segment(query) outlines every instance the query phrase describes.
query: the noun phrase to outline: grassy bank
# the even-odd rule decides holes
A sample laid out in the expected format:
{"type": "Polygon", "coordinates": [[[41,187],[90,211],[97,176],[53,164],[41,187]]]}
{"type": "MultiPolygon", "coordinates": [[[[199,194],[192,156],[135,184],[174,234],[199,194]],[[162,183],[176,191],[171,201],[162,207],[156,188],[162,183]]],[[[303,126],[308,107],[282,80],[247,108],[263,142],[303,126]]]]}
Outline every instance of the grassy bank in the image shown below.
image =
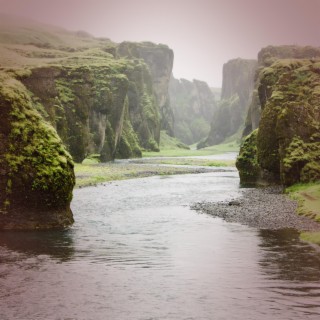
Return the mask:
{"type": "Polygon", "coordinates": [[[170,158],[162,157],[161,158],[139,159],[133,161],[136,163],[149,163],[167,165],[174,165],[195,166],[217,167],[234,167],[235,165],[235,160],[213,160],[197,158],[187,158],[174,157],[170,158]]]}
{"type": "MultiPolygon", "coordinates": [[[[320,223],[320,182],[315,183],[305,184],[297,184],[290,187],[286,189],[286,192],[294,199],[298,202],[298,214],[312,218],[320,223]]],[[[302,232],[300,236],[302,240],[306,241],[320,245],[320,232],[302,232]]]]}
{"type": "Polygon", "coordinates": [[[239,150],[239,145],[235,142],[229,142],[231,143],[217,145],[197,150],[192,148],[188,150],[189,149],[177,148],[171,148],[167,146],[162,147],[160,152],[143,152],[143,157],[176,157],[199,156],[205,156],[225,153],[228,152],[238,152],[239,150]]]}
{"type": "Polygon", "coordinates": [[[192,173],[208,172],[211,167],[230,167],[235,166],[235,160],[219,160],[200,158],[185,158],[193,156],[205,156],[218,154],[222,154],[228,152],[238,152],[240,146],[235,142],[231,142],[227,144],[223,144],[214,146],[199,150],[193,150],[189,149],[178,140],[169,136],[162,130],[161,135],[161,152],[143,152],[143,159],[134,159],[130,162],[122,162],[98,164],[99,155],[92,155],[91,158],[87,159],[81,164],[75,164],[76,183],[76,187],[83,187],[93,185],[104,182],[159,175],[166,175],[192,173]],[[194,166],[193,168],[186,166],[194,166]],[[206,168],[200,168],[198,167],[208,167],[206,168]]]}
{"type": "Polygon", "coordinates": [[[153,176],[157,175],[162,176],[177,174],[199,173],[208,172],[211,168],[191,168],[180,166],[182,167],[174,167],[151,164],[109,163],[104,164],[75,164],[76,184],[76,188],[79,188],[89,186],[93,186],[99,183],[107,182],[117,180],[121,180],[145,177],[153,176]]]}

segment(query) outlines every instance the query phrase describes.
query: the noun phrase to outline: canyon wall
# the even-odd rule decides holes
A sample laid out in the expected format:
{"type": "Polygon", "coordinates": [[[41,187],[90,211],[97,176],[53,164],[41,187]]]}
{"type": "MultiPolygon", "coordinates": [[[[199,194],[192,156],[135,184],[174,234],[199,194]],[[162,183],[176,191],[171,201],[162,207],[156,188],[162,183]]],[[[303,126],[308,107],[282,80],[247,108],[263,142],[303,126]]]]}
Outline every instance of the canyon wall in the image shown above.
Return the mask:
{"type": "MultiPolygon", "coordinates": [[[[319,49],[307,49],[306,59],[274,59],[272,64],[260,70],[259,74],[258,97],[257,101],[261,109],[261,117],[258,128],[247,136],[241,148],[237,163],[242,184],[267,184],[278,183],[288,186],[298,182],[308,182],[320,180],[320,108],[319,104],[320,92],[320,59],[314,58],[319,49]]],[[[299,53],[306,49],[298,48],[292,52],[299,53]]]]}
{"type": "Polygon", "coordinates": [[[190,145],[199,141],[207,136],[210,128],[210,121],[216,108],[216,104],[214,96],[207,83],[202,81],[196,80],[190,81],[183,79],[176,79],[172,76],[170,81],[169,90],[170,99],[175,121],[174,130],[175,136],[183,142],[190,145]]]}
{"type": "Polygon", "coordinates": [[[315,47],[306,46],[306,47],[290,45],[284,45],[282,46],[269,46],[262,49],[258,54],[258,65],[255,77],[254,91],[253,92],[251,102],[249,102],[249,106],[248,111],[246,118],[245,125],[243,132],[243,137],[247,136],[251,132],[257,128],[258,128],[261,116],[261,105],[260,100],[263,88],[260,85],[260,78],[259,74],[263,69],[272,65],[276,61],[280,59],[311,59],[315,58],[320,57],[320,49],[315,47]]]}
{"type": "Polygon", "coordinates": [[[251,99],[254,85],[254,77],[257,66],[257,61],[238,58],[227,62],[223,67],[223,82],[222,86],[221,99],[212,119],[210,131],[208,137],[203,143],[199,144],[199,147],[209,146],[221,143],[227,138],[232,136],[239,132],[244,124],[250,99],[251,99]]]}

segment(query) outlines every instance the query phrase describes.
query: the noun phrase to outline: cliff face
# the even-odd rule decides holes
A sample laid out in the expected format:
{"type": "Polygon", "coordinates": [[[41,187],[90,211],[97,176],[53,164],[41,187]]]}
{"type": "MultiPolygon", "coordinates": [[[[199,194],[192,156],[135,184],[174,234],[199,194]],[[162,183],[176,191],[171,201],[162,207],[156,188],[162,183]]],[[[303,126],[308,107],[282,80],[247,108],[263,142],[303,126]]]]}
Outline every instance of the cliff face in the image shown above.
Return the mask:
{"type": "Polygon", "coordinates": [[[172,131],[173,125],[172,112],[169,105],[167,90],[173,62],[173,53],[168,47],[149,43],[122,45],[115,44],[108,39],[97,39],[83,32],[70,32],[62,29],[25,21],[14,24],[9,20],[1,19],[0,28],[0,113],[0,229],[37,229],[58,228],[70,225],[73,221],[70,205],[74,183],[73,163],[71,157],[79,163],[90,154],[99,154],[102,161],[141,156],[141,148],[158,150],[162,115],[162,123],[172,131]],[[125,48],[130,49],[130,54],[125,54],[125,48]]]}
{"type": "Polygon", "coordinates": [[[275,62],[260,72],[258,94],[262,112],[259,128],[247,138],[241,149],[237,163],[242,183],[258,183],[262,181],[269,183],[281,183],[288,186],[298,182],[305,182],[316,181],[320,179],[320,111],[319,103],[320,93],[320,60],[282,59],[275,62]],[[253,173],[248,179],[249,170],[253,173]]]}
{"type": "Polygon", "coordinates": [[[238,132],[240,128],[244,123],[247,112],[247,110],[252,94],[254,82],[254,76],[257,65],[257,60],[234,59],[223,65],[223,80],[221,96],[221,100],[217,109],[213,116],[210,132],[203,146],[215,145],[223,142],[226,138],[231,136],[238,132]]]}
{"type": "Polygon", "coordinates": [[[31,69],[31,74],[20,78],[21,80],[34,95],[34,100],[38,101],[44,105],[46,114],[76,161],[81,162],[88,154],[100,154],[102,161],[113,160],[116,156],[124,158],[141,156],[140,146],[152,149],[157,147],[155,140],[159,126],[159,117],[157,107],[153,95],[151,77],[146,65],[142,61],[133,62],[122,60],[113,61],[106,57],[99,65],[90,62],[85,65],[68,63],[64,66],[55,66],[31,69]]]}
{"type": "Polygon", "coordinates": [[[259,127],[259,124],[261,116],[261,106],[259,97],[261,89],[259,91],[260,83],[260,78],[259,74],[263,69],[272,65],[276,61],[280,59],[311,59],[315,58],[320,57],[320,48],[311,47],[309,46],[305,47],[293,46],[269,46],[262,49],[258,54],[258,67],[255,76],[255,81],[254,90],[251,101],[249,104],[249,108],[245,123],[245,127],[243,133],[244,137],[254,130],[259,127]]]}
{"type": "MultiPolygon", "coordinates": [[[[169,135],[173,135],[174,121],[173,113],[171,107],[168,93],[169,81],[171,76],[174,57],[173,51],[165,45],[158,45],[148,42],[139,43],[123,42],[117,48],[117,55],[121,57],[126,57],[132,59],[142,59],[148,66],[151,73],[154,92],[161,116],[161,129],[166,130],[169,135]]],[[[160,128],[158,134],[157,143],[159,143],[160,133],[160,128]]]]}
{"type": "Polygon", "coordinates": [[[63,228],[73,223],[73,217],[70,208],[70,203],[72,196],[72,191],[75,181],[72,159],[63,146],[60,139],[52,127],[42,119],[36,109],[40,107],[31,100],[30,94],[20,82],[10,76],[0,73],[0,108],[1,112],[0,123],[0,223],[0,229],[38,229],[63,228]]]}
{"type": "Polygon", "coordinates": [[[197,80],[189,81],[184,79],[178,80],[172,77],[170,81],[169,92],[170,99],[175,121],[174,132],[175,136],[183,142],[187,144],[192,144],[206,137],[209,131],[209,119],[212,118],[216,105],[213,95],[207,83],[197,80]]]}
{"type": "MultiPolygon", "coordinates": [[[[102,162],[116,158],[141,157],[141,147],[146,149],[159,150],[161,110],[158,103],[163,103],[166,88],[159,71],[158,78],[154,78],[148,65],[141,59],[114,58],[109,52],[110,48],[102,49],[97,48],[75,58],[63,59],[59,64],[47,65],[43,67],[30,67],[28,72],[24,72],[22,76],[17,76],[33,94],[34,101],[40,103],[44,106],[43,115],[54,127],[76,161],[80,162],[90,154],[100,154],[102,162]],[[154,84],[157,80],[161,81],[159,85],[154,84]]],[[[165,60],[161,63],[168,63],[171,73],[172,62],[165,60]]],[[[158,70],[166,69],[161,65],[158,70]]],[[[157,48],[155,44],[153,49],[157,52],[157,48]]],[[[151,49],[149,56],[153,54],[151,49]]]]}
{"type": "Polygon", "coordinates": [[[159,149],[160,132],[161,126],[173,135],[173,116],[168,97],[168,86],[173,64],[173,51],[166,46],[149,43],[128,43],[116,44],[107,39],[97,39],[83,32],[71,32],[58,28],[45,26],[26,21],[16,24],[1,20],[0,29],[0,66],[6,71],[14,70],[15,77],[22,82],[32,94],[34,102],[43,105],[42,115],[53,125],[76,161],[80,162],[89,154],[100,154],[102,162],[116,158],[141,157],[141,148],[155,151],[159,149]]]}

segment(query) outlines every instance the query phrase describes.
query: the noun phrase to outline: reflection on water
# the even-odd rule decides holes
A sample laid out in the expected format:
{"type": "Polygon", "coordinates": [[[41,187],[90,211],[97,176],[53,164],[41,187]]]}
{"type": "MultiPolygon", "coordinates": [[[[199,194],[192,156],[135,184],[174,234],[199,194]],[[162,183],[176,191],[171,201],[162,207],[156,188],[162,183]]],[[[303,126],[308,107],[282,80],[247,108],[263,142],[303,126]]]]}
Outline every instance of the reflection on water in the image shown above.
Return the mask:
{"type": "Polygon", "coordinates": [[[315,248],[310,247],[307,243],[304,243],[299,240],[299,234],[296,230],[289,229],[285,230],[259,230],[259,236],[261,237],[262,241],[259,246],[262,250],[262,258],[259,265],[263,266],[263,271],[273,279],[302,282],[307,281],[315,282],[320,280],[320,251],[315,248]]]}
{"type": "Polygon", "coordinates": [[[54,259],[62,260],[61,262],[70,260],[74,253],[72,234],[72,230],[66,230],[64,231],[47,231],[33,232],[29,231],[27,232],[0,232],[0,247],[6,248],[12,251],[16,251],[30,256],[47,255],[54,259]]]}
{"type": "Polygon", "coordinates": [[[216,173],[207,174],[148,178],[114,182],[105,186],[76,190],[72,206],[77,222],[71,230],[63,232],[35,233],[0,233],[0,320],[109,319],[121,320],[126,319],[236,319],[282,320],[320,319],[320,252],[300,241],[296,232],[291,230],[273,231],[259,230],[236,224],[229,224],[217,218],[190,210],[189,204],[201,200],[218,201],[237,197],[239,193],[239,180],[236,172],[216,173]]]}

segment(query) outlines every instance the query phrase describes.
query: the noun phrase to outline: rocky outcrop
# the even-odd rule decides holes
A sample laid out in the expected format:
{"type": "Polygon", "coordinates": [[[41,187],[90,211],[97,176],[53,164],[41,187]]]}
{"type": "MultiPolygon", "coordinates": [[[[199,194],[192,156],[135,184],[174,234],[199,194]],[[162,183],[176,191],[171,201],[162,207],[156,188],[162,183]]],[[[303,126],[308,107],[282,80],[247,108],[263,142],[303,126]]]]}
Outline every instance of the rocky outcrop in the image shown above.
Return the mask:
{"type": "Polygon", "coordinates": [[[14,230],[19,229],[41,229],[64,228],[73,223],[73,218],[70,206],[75,179],[73,169],[73,163],[71,157],[64,147],[60,139],[52,127],[44,121],[36,109],[40,107],[32,101],[30,94],[20,82],[7,75],[0,73],[0,107],[1,111],[0,124],[0,229],[14,230]]]}
{"type": "MultiPolygon", "coordinates": [[[[173,136],[174,120],[173,113],[170,105],[170,101],[168,93],[169,81],[171,76],[173,65],[174,55],[172,50],[167,45],[156,45],[150,42],[135,43],[129,42],[122,42],[117,48],[117,55],[121,57],[126,57],[132,59],[141,59],[148,65],[152,78],[153,88],[158,106],[160,111],[161,119],[161,129],[166,130],[169,135],[173,136]]],[[[156,142],[159,143],[160,133],[160,129],[158,132],[158,138],[156,142]]]]}
{"type": "Polygon", "coordinates": [[[141,156],[140,146],[149,149],[157,148],[155,141],[160,123],[157,107],[153,95],[151,77],[144,62],[114,61],[107,58],[98,65],[88,63],[84,66],[82,64],[36,68],[31,69],[31,75],[20,77],[21,80],[33,94],[33,99],[40,102],[45,108],[45,113],[55,128],[75,160],[80,163],[88,154],[100,154],[102,161],[112,160],[116,157],[134,157],[141,156]]]}
{"type": "MultiPolygon", "coordinates": [[[[157,151],[159,149],[160,131],[160,111],[158,103],[164,101],[164,97],[160,95],[162,84],[155,89],[155,80],[148,65],[141,59],[128,59],[122,58],[116,59],[108,53],[96,49],[95,56],[82,59],[63,61],[62,65],[57,65],[31,68],[29,73],[23,74],[19,78],[34,95],[34,100],[40,102],[45,108],[44,116],[52,123],[73,157],[78,163],[91,154],[100,154],[102,161],[112,160],[116,157],[121,158],[137,157],[141,156],[141,148],[157,151]]],[[[160,80],[165,81],[159,76],[160,80]]]]}
{"type": "Polygon", "coordinates": [[[261,116],[261,110],[260,97],[259,97],[261,89],[259,91],[260,83],[260,73],[263,69],[272,65],[276,61],[280,59],[311,59],[315,58],[320,57],[320,48],[318,48],[307,46],[306,47],[285,45],[283,46],[269,46],[262,49],[258,54],[258,65],[257,70],[255,76],[255,82],[254,89],[251,102],[250,101],[249,106],[248,113],[246,118],[245,125],[243,133],[243,137],[244,137],[257,128],[258,128],[261,116]]]}
{"type": "Polygon", "coordinates": [[[242,183],[258,183],[262,181],[268,183],[280,183],[288,186],[298,182],[320,181],[320,109],[319,105],[320,91],[320,59],[281,59],[276,61],[270,66],[260,70],[258,92],[259,102],[262,112],[259,128],[247,138],[241,148],[240,155],[237,161],[237,166],[239,170],[242,183]],[[252,172],[251,177],[246,173],[252,172]]]}
{"type": "Polygon", "coordinates": [[[193,82],[183,79],[177,80],[172,76],[170,81],[169,92],[170,99],[175,121],[174,130],[175,136],[183,142],[190,145],[199,141],[207,136],[210,128],[210,124],[209,122],[212,117],[216,107],[216,103],[212,92],[207,83],[199,80],[193,80],[193,82]]]}
{"type": "Polygon", "coordinates": [[[160,131],[164,127],[172,136],[173,132],[173,116],[168,97],[168,88],[173,62],[173,51],[166,46],[149,43],[128,43],[116,44],[107,39],[98,39],[83,32],[71,32],[54,27],[39,25],[34,22],[21,22],[17,26],[5,21],[0,26],[0,43],[3,48],[0,58],[0,66],[7,71],[14,71],[15,77],[22,82],[32,93],[35,104],[40,103],[43,107],[42,114],[55,128],[75,160],[79,163],[90,154],[99,154],[102,161],[112,160],[116,157],[124,158],[141,156],[141,149],[159,151],[160,131]]]}
{"type": "Polygon", "coordinates": [[[141,149],[159,150],[161,115],[163,125],[173,129],[173,118],[167,115],[171,112],[169,108],[167,90],[172,68],[173,52],[166,46],[150,44],[132,44],[133,47],[141,48],[138,55],[132,54],[125,58],[121,54],[123,46],[119,46],[108,39],[97,39],[83,32],[70,32],[62,29],[25,22],[8,26],[6,21],[1,20],[0,29],[0,43],[1,47],[0,64],[0,106],[1,110],[0,129],[0,229],[40,229],[63,228],[71,224],[73,220],[70,204],[74,182],[73,162],[71,156],[78,162],[89,156],[105,161],[121,158],[137,157],[141,156],[141,149]]]}
{"type": "Polygon", "coordinates": [[[248,60],[239,58],[232,60],[223,65],[223,80],[221,96],[221,100],[217,109],[213,116],[211,124],[211,128],[208,136],[204,143],[200,144],[199,147],[209,146],[221,143],[227,138],[237,133],[244,124],[248,106],[251,98],[254,84],[254,76],[257,65],[257,60],[248,60]]]}

